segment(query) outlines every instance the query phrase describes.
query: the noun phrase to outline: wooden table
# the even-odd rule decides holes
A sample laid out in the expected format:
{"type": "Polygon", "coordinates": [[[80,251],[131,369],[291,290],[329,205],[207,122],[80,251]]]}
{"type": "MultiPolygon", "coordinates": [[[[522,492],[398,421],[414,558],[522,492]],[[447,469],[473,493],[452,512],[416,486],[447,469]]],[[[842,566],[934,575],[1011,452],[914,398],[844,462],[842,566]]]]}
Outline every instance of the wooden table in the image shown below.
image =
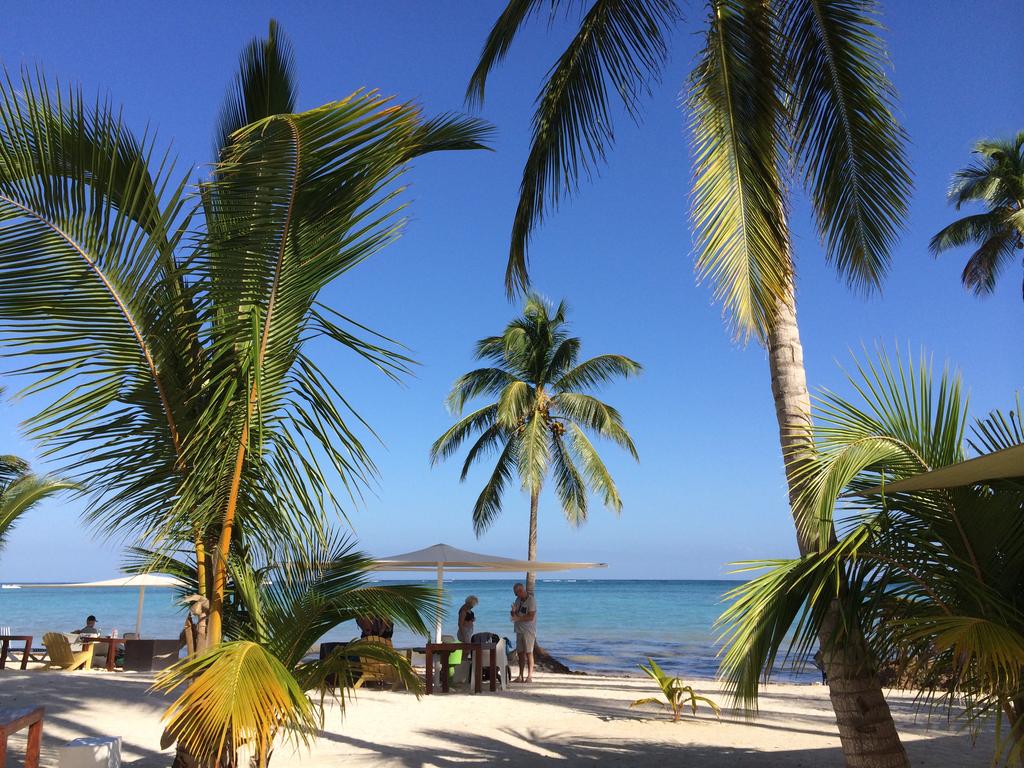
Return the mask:
{"type": "Polygon", "coordinates": [[[108,643],[107,651],[106,668],[109,671],[114,671],[116,658],[117,647],[125,645],[125,638],[121,637],[97,637],[79,636],[84,649],[88,646],[95,643],[108,643]]]}
{"type": "MultiPolygon", "coordinates": [[[[426,688],[425,692],[428,696],[433,693],[433,655],[438,654],[441,658],[441,687],[443,692],[449,692],[449,681],[448,676],[450,654],[455,651],[471,652],[473,656],[473,667],[474,693],[480,693],[482,689],[482,667],[483,645],[478,643],[428,643],[425,648],[426,665],[426,688]]],[[[489,646],[490,656],[489,662],[490,674],[490,690],[495,692],[497,671],[496,654],[496,646],[489,646]]]]}
{"type": "Polygon", "coordinates": [[[33,636],[6,635],[0,638],[0,670],[5,669],[7,657],[10,649],[10,643],[12,640],[24,642],[24,650],[21,661],[20,669],[25,670],[31,653],[33,636]]]}
{"type": "Polygon", "coordinates": [[[6,764],[6,753],[8,736],[28,726],[28,732],[24,768],[38,768],[39,764],[44,712],[43,708],[0,709],[0,768],[4,768],[6,764]]]}

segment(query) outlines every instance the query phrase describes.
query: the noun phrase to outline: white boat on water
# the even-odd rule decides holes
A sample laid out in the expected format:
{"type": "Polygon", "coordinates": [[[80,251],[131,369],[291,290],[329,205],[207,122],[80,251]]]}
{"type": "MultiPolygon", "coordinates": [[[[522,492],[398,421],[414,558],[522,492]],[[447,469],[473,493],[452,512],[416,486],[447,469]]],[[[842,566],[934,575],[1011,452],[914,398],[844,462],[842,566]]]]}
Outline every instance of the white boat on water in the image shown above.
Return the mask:
{"type": "Polygon", "coordinates": [[[21,589],[20,585],[12,584],[0,584],[0,589],[21,589]]]}

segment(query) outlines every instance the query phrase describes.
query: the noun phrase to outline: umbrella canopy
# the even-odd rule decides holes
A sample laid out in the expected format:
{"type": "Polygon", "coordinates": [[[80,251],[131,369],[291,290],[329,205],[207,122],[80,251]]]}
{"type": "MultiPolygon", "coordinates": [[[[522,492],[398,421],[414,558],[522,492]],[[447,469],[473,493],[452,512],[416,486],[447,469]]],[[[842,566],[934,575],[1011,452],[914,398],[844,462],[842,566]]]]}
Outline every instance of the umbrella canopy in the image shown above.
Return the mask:
{"type": "Polygon", "coordinates": [[[1024,478],[1024,445],[1018,445],[974,458],[966,461],[951,465],[863,491],[863,495],[869,495],[949,488],[1002,479],[1024,478]]]}
{"type": "Polygon", "coordinates": [[[39,584],[23,585],[29,587],[66,588],[138,587],[143,588],[148,586],[159,587],[176,587],[183,586],[184,582],[175,577],[156,574],[139,574],[139,575],[89,582],[46,584],[39,584]]]}
{"type": "Polygon", "coordinates": [[[177,587],[184,586],[184,582],[177,578],[158,574],[139,574],[137,575],[90,582],[39,584],[26,584],[21,586],[32,588],[93,588],[126,587],[139,589],[136,624],[136,636],[141,638],[142,615],[144,600],[144,591],[147,586],[156,587],[177,587]]]}
{"type": "Polygon", "coordinates": [[[473,552],[440,543],[424,549],[377,559],[372,567],[376,570],[387,571],[437,571],[438,613],[435,626],[435,642],[441,642],[441,611],[443,587],[443,575],[445,570],[460,572],[515,572],[524,571],[545,572],[608,567],[606,563],[551,562],[522,560],[473,552]]]}

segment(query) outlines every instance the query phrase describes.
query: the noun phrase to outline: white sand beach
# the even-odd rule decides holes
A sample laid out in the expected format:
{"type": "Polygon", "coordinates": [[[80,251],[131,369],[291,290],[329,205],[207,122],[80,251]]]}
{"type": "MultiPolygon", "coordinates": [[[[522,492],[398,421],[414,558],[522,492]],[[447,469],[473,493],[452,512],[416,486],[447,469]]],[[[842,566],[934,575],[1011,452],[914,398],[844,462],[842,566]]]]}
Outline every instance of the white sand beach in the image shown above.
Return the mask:
{"type": "MultiPolygon", "coordinates": [[[[325,730],[310,752],[280,748],[271,761],[276,765],[405,767],[494,765],[527,766],[549,761],[567,767],[582,765],[677,765],[812,768],[843,765],[842,755],[826,688],[819,685],[770,685],[762,696],[760,715],[749,721],[739,712],[725,709],[719,722],[707,709],[676,724],[658,708],[630,709],[629,702],[650,694],[650,683],[644,678],[539,674],[535,684],[514,686],[509,691],[472,695],[461,691],[416,699],[411,693],[360,690],[343,717],[335,706],[327,714],[325,730]]],[[[144,768],[170,765],[171,754],[159,752],[160,716],[167,700],[148,692],[150,676],[98,671],[70,673],[8,670],[0,673],[0,707],[44,705],[46,709],[42,766],[56,766],[56,747],[80,736],[119,735],[123,737],[124,764],[144,768]]],[[[912,694],[892,693],[889,700],[914,767],[988,766],[991,756],[991,738],[982,736],[973,747],[969,735],[947,726],[943,718],[916,717],[912,694]]],[[[725,704],[717,683],[704,680],[695,687],[725,704]]],[[[11,739],[12,755],[23,749],[23,737],[11,739]]]]}

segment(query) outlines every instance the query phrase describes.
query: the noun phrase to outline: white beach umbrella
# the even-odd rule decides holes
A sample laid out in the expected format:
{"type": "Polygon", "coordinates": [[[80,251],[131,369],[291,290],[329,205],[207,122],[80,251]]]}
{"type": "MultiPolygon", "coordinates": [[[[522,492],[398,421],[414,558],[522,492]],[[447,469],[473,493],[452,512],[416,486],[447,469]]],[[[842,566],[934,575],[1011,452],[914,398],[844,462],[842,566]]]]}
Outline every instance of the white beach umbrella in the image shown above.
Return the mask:
{"type": "Polygon", "coordinates": [[[137,574],[139,575],[89,582],[42,584],[24,584],[23,587],[38,588],[97,588],[118,587],[139,588],[136,627],[136,636],[141,637],[142,614],[143,610],[145,588],[149,586],[154,587],[176,587],[183,586],[184,582],[174,577],[156,574],[137,574]]]}
{"type": "Polygon", "coordinates": [[[443,578],[445,570],[459,572],[545,572],[608,567],[604,563],[557,562],[529,561],[472,552],[441,543],[423,549],[377,559],[372,567],[377,571],[436,571],[438,596],[438,613],[435,626],[435,642],[441,642],[441,621],[443,578]]]}
{"type": "Polygon", "coordinates": [[[950,488],[994,480],[1024,478],[1024,445],[1018,445],[973,458],[969,460],[916,475],[864,491],[864,495],[950,488]]]}

